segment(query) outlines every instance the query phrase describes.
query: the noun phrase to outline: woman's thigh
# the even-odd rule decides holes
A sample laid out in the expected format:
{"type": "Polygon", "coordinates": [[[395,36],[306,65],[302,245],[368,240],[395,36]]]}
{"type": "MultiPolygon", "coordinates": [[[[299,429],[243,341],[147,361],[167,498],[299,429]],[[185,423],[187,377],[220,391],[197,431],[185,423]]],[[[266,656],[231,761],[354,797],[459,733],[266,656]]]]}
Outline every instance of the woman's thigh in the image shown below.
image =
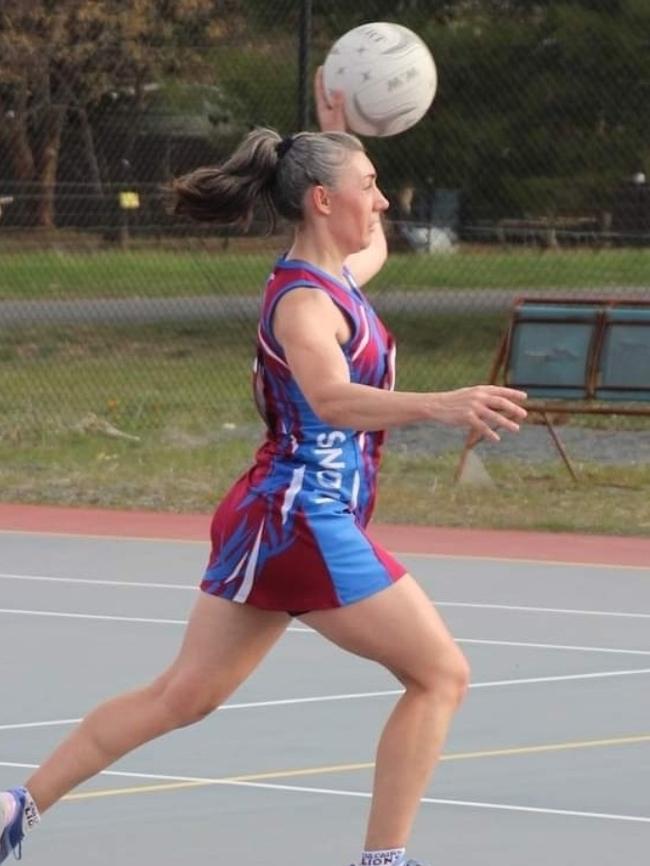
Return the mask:
{"type": "Polygon", "coordinates": [[[301,620],[344,649],[382,664],[403,680],[427,680],[443,668],[454,668],[459,675],[465,675],[466,665],[464,657],[432,602],[411,575],[405,575],[393,585],[361,601],[344,607],[323,611],[314,611],[301,616],[301,620]]]}
{"type": "Polygon", "coordinates": [[[287,613],[261,610],[248,605],[230,601],[201,592],[194,606],[178,656],[163,676],[167,683],[182,680],[204,693],[222,699],[234,690],[252,672],[283,633],[291,620],[287,613]]]}

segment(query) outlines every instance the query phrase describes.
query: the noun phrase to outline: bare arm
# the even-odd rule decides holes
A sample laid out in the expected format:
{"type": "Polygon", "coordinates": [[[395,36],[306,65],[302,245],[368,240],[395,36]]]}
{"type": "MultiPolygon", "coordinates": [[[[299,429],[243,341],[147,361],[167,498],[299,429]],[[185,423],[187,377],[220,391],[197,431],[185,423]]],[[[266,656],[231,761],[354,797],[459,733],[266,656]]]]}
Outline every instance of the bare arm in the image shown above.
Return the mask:
{"type": "MultiPolygon", "coordinates": [[[[358,285],[362,286],[378,273],[387,258],[387,244],[383,226],[379,224],[372,233],[370,246],[348,257],[345,263],[351,272],[358,285]]],[[[314,90],[316,113],[321,131],[346,131],[346,120],[344,110],[344,99],[341,91],[334,92],[329,100],[324,87],[322,67],[318,67],[314,81],[314,90]]]]}
{"type": "Polygon", "coordinates": [[[357,284],[361,286],[366,283],[380,271],[387,258],[387,244],[382,221],[372,231],[370,245],[364,249],[349,256],[345,263],[351,272],[357,284]]]}
{"type": "Polygon", "coordinates": [[[519,405],[527,396],[522,392],[496,386],[479,386],[447,392],[394,392],[350,382],[348,366],[340,345],[347,338],[349,327],[342,314],[325,293],[311,289],[294,289],[280,300],[274,316],[274,332],[283,349],[292,374],[313,410],[328,425],[359,430],[378,430],[425,421],[433,421],[456,426],[472,428],[486,438],[499,441],[496,427],[516,431],[527,412],[519,405]]]}

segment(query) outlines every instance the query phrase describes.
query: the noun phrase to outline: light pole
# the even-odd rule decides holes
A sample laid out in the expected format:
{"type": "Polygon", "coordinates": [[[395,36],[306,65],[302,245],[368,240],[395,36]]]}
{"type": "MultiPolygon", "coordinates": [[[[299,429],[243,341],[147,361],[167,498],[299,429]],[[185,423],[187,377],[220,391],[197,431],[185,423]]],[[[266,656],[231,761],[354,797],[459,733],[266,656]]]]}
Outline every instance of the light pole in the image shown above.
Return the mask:
{"type": "Polygon", "coordinates": [[[298,126],[300,130],[308,129],[310,122],[310,110],[309,89],[310,85],[309,54],[311,40],[312,18],[312,0],[301,0],[299,35],[298,66],[298,126]]]}

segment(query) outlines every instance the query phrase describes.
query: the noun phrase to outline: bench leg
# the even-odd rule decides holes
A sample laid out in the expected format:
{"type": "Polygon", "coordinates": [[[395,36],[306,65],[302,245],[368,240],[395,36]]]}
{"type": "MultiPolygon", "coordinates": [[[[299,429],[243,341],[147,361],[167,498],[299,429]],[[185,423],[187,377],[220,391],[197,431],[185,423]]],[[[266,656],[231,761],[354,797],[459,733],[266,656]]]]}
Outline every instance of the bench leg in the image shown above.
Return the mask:
{"type": "Polygon", "coordinates": [[[481,441],[482,436],[471,430],[470,430],[466,438],[462,453],[461,454],[454,478],[455,483],[458,483],[462,478],[470,451],[481,441]]]}
{"type": "Polygon", "coordinates": [[[568,456],[568,454],[564,446],[546,412],[542,410],[541,414],[544,421],[556,447],[561,456],[563,461],[573,480],[577,482],[578,478],[576,473],[568,456]]]}

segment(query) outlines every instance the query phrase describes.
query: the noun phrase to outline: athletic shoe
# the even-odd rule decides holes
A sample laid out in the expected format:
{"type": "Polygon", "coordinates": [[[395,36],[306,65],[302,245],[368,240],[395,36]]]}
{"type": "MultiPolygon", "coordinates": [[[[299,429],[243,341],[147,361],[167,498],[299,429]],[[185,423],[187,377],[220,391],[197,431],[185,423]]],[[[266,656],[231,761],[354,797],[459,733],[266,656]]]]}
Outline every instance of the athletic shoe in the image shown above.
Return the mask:
{"type": "MultiPolygon", "coordinates": [[[[407,860],[409,861],[404,861],[402,865],[403,866],[425,866],[425,864],[423,864],[419,861],[416,861],[412,859],[407,860]]],[[[351,865],[354,866],[354,864],[351,865]]]]}
{"type": "Polygon", "coordinates": [[[13,852],[16,859],[21,859],[22,853],[21,844],[27,829],[32,827],[40,820],[37,809],[27,789],[23,787],[18,787],[2,793],[8,793],[12,795],[16,803],[16,809],[12,819],[8,824],[5,820],[1,804],[0,805],[0,864],[13,852]]]}

